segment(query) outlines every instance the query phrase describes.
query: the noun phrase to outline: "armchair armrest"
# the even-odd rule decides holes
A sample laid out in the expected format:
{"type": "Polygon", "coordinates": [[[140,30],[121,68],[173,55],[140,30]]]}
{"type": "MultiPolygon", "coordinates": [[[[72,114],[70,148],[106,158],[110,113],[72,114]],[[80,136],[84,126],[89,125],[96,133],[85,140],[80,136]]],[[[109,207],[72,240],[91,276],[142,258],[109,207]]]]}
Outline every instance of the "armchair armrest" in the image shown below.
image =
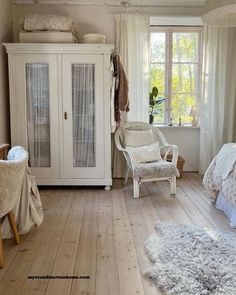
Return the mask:
{"type": "Polygon", "coordinates": [[[135,162],[131,154],[121,145],[121,141],[120,141],[122,134],[120,130],[121,129],[117,129],[117,130],[114,136],[115,144],[118,150],[123,153],[124,156],[126,160],[126,162],[130,170],[133,171],[133,170],[135,166],[135,162]]]}
{"type": "Polygon", "coordinates": [[[162,146],[159,148],[163,148],[165,152],[164,159],[165,161],[167,158],[167,156],[171,150],[172,152],[172,161],[171,161],[176,167],[177,165],[177,164],[179,152],[178,146],[174,145],[166,144],[162,146]]]}
{"type": "Polygon", "coordinates": [[[122,146],[120,142],[120,138],[121,134],[120,130],[117,130],[114,136],[115,144],[118,150],[122,152],[126,152],[126,151],[122,146]]]}

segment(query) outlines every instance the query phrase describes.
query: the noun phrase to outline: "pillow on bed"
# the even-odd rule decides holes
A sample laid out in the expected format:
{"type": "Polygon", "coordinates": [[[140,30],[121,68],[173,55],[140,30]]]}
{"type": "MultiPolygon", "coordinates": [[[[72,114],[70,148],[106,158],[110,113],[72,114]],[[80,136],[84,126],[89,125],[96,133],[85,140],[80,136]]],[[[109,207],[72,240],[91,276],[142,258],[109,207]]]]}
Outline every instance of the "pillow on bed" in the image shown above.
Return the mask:
{"type": "Polygon", "coordinates": [[[130,154],[133,160],[136,164],[141,163],[152,162],[157,161],[162,159],[160,153],[159,142],[155,142],[155,143],[148,145],[137,147],[126,147],[127,150],[130,154]]]}

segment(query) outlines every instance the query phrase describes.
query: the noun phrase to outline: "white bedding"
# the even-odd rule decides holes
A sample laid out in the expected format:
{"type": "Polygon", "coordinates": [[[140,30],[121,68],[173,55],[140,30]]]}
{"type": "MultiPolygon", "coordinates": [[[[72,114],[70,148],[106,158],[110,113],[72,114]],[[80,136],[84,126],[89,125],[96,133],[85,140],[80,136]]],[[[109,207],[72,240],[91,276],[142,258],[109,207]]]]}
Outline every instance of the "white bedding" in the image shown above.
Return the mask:
{"type": "Polygon", "coordinates": [[[78,41],[78,31],[79,29],[78,24],[73,18],[65,16],[57,15],[35,14],[28,14],[30,15],[26,15],[24,21],[23,26],[23,30],[31,32],[36,31],[49,31],[68,32],[72,32],[77,41],[78,41]]]}
{"type": "Polygon", "coordinates": [[[229,211],[229,205],[232,209],[236,208],[236,147],[236,143],[230,143],[224,145],[220,151],[213,160],[209,166],[204,176],[203,180],[203,184],[206,191],[210,198],[216,200],[220,191],[221,200],[217,200],[216,205],[217,208],[225,211],[225,210],[229,211]],[[223,203],[222,200],[222,195],[223,197],[223,203]]]}
{"type": "MultiPolygon", "coordinates": [[[[43,213],[40,195],[33,176],[28,166],[28,153],[21,147],[16,146],[10,150],[7,157],[7,161],[0,160],[0,177],[1,181],[0,190],[0,217],[4,216],[11,210],[13,210],[18,228],[19,234],[24,234],[28,232],[32,226],[39,226],[43,220],[43,213]]],[[[7,218],[4,218],[2,225],[2,238],[12,238],[12,232],[7,218]]]]}

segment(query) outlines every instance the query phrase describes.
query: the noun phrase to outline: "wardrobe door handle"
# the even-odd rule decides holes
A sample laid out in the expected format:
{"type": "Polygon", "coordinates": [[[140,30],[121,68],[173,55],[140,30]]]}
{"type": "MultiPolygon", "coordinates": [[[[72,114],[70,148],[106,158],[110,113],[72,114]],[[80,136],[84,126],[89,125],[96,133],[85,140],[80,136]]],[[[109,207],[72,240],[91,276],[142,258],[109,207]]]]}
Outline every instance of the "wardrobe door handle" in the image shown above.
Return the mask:
{"type": "Polygon", "coordinates": [[[68,119],[68,115],[67,112],[64,112],[64,119],[67,120],[68,119]]]}

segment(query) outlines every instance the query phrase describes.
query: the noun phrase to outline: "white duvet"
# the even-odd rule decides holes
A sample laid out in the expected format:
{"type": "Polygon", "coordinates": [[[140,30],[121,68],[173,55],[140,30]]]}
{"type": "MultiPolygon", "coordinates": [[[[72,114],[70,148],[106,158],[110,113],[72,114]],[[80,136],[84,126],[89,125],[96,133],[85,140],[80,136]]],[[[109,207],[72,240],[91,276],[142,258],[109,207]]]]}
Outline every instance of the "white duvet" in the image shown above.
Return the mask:
{"type": "Polygon", "coordinates": [[[236,143],[228,143],[223,146],[220,151],[213,160],[209,166],[204,176],[203,180],[203,184],[208,194],[212,199],[216,199],[218,195],[219,190],[223,196],[229,201],[232,206],[236,208],[236,149],[236,143]]]}

